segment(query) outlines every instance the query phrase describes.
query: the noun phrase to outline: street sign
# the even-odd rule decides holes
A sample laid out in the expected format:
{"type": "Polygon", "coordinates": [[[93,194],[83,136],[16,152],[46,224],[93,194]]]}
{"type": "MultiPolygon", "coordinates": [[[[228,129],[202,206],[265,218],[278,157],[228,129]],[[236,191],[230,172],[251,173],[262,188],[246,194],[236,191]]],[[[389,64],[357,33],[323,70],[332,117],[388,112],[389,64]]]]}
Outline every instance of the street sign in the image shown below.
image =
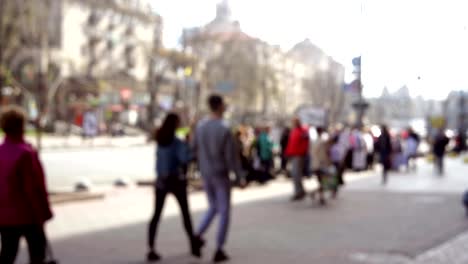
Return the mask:
{"type": "Polygon", "coordinates": [[[355,58],[353,58],[352,61],[353,66],[358,67],[362,66],[361,65],[361,56],[355,58]]]}
{"type": "Polygon", "coordinates": [[[301,107],[297,112],[297,114],[302,123],[305,124],[312,126],[319,127],[325,127],[327,124],[327,112],[325,109],[314,107],[301,107]]]}
{"type": "Polygon", "coordinates": [[[216,86],[216,90],[219,92],[224,93],[228,93],[233,91],[234,89],[234,84],[230,81],[220,81],[216,86]]]}

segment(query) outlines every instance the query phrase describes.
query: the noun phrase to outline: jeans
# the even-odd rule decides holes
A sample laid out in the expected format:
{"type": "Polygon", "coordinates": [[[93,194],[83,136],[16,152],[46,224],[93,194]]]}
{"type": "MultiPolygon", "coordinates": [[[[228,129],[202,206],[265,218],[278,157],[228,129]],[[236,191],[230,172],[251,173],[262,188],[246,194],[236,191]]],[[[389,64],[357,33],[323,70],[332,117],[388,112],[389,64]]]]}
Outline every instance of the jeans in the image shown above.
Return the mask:
{"type": "Polygon", "coordinates": [[[150,222],[149,229],[148,244],[150,249],[154,249],[158,226],[164,205],[167,194],[170,193],[174,194],[180,207],[182,213],[184,226],[188,237],[190,242],[193,243],[193,231],[191,217],[189,210],[189,206],[187,196],[186,181],[179,181],[181,182],[168,184],[166,188],[161,188],[157,187],[156,192],[155,211],[153,216],[150,222]]]}
{"type": "Polygon", "coordinates": [[[230,221],[231,204],[231,186],[229,178],[227,175],[221,175],[217,176],[203,177],[204,187],[209,204],[209,208],[203,218],[198,230],[197,234],[202,237],[211,224],[215,216],[219,214],[220,218],[217,236],[217,249],[222,249],[226,243],[230,221]]]}
{"type": "Polygon", "coordinates": [[[297,195],[301,195],[305,193],[302,180],[303,179],[304,165],[304,157],[300,156],[295,156],[290,159],[290,160],[292,167],[292,174],[294,186],[294,194],[297,195]]]}
{"type": "Polygon", "coordinates": [[[29,251],[30,260],[31,264],[44,264],[46,256],[46,249],[47,245],[45,233],[42,225],[23,225],[25,226],[0,227],[1,243],[2,246],[0,256],[0,264],[14,264],[19,248],[20,238],[24,236],[27,242],[29,251]]]}

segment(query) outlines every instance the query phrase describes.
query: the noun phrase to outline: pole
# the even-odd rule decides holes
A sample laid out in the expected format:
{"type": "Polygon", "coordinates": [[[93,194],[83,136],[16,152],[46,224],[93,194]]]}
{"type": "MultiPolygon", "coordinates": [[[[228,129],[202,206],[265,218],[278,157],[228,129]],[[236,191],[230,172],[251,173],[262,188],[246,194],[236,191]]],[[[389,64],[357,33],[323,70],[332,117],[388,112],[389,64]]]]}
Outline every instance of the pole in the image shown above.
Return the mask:
{"type": "Polygon", "coordinates": [[[459,106],[459,126],[458,133],[460,138],[461,144],[461,151],[465,151],[466,149],[466,100],[464,91],[460,91],[459,106]]]}
{"type": "MultiPolygon", "coordinates": [[[[356,124],[359,129],[363,127],[363,122],[365,110],[367,109],[369,105],[364,99],[363,95],[362,74],[362,55],[358,57],[357,64],[353,59],[353,64],[358,67],[357,68],[357,83],[359,91],[358,96],[358,100],[356,104],[355,102],[355,106],[357,113],[357,120],[356,124]]],[[[361,16],[363,16],[363,3],[361,0],[361,16]]]]}
{"type": "Polygon", "coordinates": [[[4,45],[3,36],[4,22],[5,4],[5,0],[0,0],[0,106],[2,105],[3,101],[3,88],[5,80],[4,74],[3,63],[4,45]]]}
{"type": "Polygon", "coordinates": [[[365,110],[368,108],[369,104],[364,100],[363,93],[363,87],[361,79],[361,57],[360,57],[353,59],[353,63],[356,68],[355,72],[356,74],[356,80],[358,88],[358,97],[357,101],[353,104],[354,109],[355,107],[357,119],[356,120],[356,125],[358,128],[362,128],[364,122],[363,122],[365,110]]]}
{"type": "Polygon", "coordinates": [[[37,148],[39,152],[42,148],[42,135],[43,129],[42,124],[42,120],[46,111],[48,102],[47,103],[48,80],[49,56],[49,29],[48,24],[49,18],[47,10],[49,10],[50,6],[50,1],[44,1],[44,6],[37,6],[36,10],[42,10],[44,13],[39,18],[43,24],[42,29],[44,30],[40,34],[40,49],[38,62],[39,64],[39,68],[37,86],[37,93],[36,98],[38,109],[38,114],[36,122],[36,130],[37,148]]]}
{"type": "Polygon", "coordinates": [[[162,77],[160,73],[155,74],[155,65],[156,61],[155,57],[156,53],[159,57],[160,47],[160,24],[158,19],[154,33],[152,48],[150,50],[148,65],[147,83],[146,83],[150,101],[149,101],[147,109],[147,132],[149,133],[149,137],[151,138],[151,134],[154,127],[155,112],[157,103],[157,96],[158,88],[160,81],[162,77]]]}

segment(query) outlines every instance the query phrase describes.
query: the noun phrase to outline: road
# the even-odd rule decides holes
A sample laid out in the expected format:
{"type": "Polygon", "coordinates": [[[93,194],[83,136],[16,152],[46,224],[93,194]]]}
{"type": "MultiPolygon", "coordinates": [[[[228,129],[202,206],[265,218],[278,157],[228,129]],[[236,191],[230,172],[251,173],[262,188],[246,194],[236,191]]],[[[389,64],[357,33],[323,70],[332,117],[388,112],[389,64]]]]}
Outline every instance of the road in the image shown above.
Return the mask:
{"type": "MultiPolygon", "coordinates": [[[[422,161],[418,172],[392,174],[387,186],[381,186],[378,174],[374,172],[363,174],[348,174],[346,187],[338,199],[321,208],[309,199],[294,204],[288,201],[292,187],[290,182],[282,179],[261,187],[256,186],[243,190],[235,190],[233,194],[233,213],[232,226],[227,249],[234,259],[229,263],[261,263],[380,264],[468,264],[468,221],[460,201],[462,191],[468,186],[467,167],[459,160],[448,160],[447,173],[443,178],[433,175],[431,166],[422,161]]],[[[153,210],[153,190],[149,188],[133,188],[125,190],[111,190],[105,200],[54,206],[56,218],[47,226],[52,243],[59,258],[70,264],[88,263],[93,264],[131,264],[144,263],[147,222],[153,210]]],[[[165,258],[161,263],[208,263],[212,252],[216,228],[212,227],[207,237],[209,241],[204,260],[198,261],[191,259],[187,253],[187,244],[177,206],[171,197],[166,206],[160,232],[159,249],[165,258]]],[[[198,223],[207,205],[203,192],[190,195],[191,210],[194,214],[194,222],[198,223]]],[[[315,186],[315,181],[309,180],[306,185],[309,190],[315,186]]]]}
{"type": "Polygon", "coordinates": [[[95,185],[110,185],[117,179],[122,178],[126,178],[134,181],[144,179],[150,179],[154,177],[154,160],[155,154],[153,145],[146,146],[124,147],[106,147],[79,149],[63,149],[45,150],[40,154],[47,174],[47,181],[50,189],[64,189],[71,188],[80,180],[87,179],[95,185]]]}

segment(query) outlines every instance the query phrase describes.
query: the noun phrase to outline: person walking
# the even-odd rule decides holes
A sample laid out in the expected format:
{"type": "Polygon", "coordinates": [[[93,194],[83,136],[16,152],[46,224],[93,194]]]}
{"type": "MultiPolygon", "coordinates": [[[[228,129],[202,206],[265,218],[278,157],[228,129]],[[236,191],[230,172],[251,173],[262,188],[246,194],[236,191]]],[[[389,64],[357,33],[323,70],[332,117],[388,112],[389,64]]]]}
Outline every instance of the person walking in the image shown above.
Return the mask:
{"type": "Polygon", "coordinates": [[[83,124],[82,131],[83,141],[89,140],[91,147],[93,144],[94,138],[98,135],[99,131],[99,126],[97,116],[95,112],[92,109],[88,109],[83,116],[83,124]]]}
{"type": "Polygon", "coordinates": [[[26,115],[23,110],[17,107],[6,107],[2,112],[0,118],[0,126],[5,134],[5,140],[0,146],[0,231],[1,241],[0,264],[14,264],[19,247],[21,237],[25,237],[28,245],[31,264],[45,264],[47,241],[44,229],[44,224],[53,217],[50,207],[45,181],[45,174],[37,152],[31,145],[25,142],[24,137],[26,115]]]}
{"type": "Polygon", "coordinates": [[[233,135],[230,130],[223,121],[223,116],[226,110],[226,106],[222,97],[217,95],[211,95],[208,99],[208,106],[211,112],[210,116],[199,123],[195,132],[194,147],[195,148],[205,191],[209,202],[209,208],[203,218],[196,234],[200,241],[208,229],[217,214],[220,218],[217,235],[216,250],[213,260],[215,263],[227,261],[229,258],[224,249],[227,238],[230,220],[231,208],[231,183],[229,175],[229,171],[234,171],[239,179],[245,180],[245,174],[242,168],[233,135]]]}
{"type": "Polygon", "coordinates": [[[288,162],[288,158],[286,154],[286,151],[289,139],[290,131],[291,130],[287,127],[285,127],[282,132],[280,140],[281,154],[281,167],[279,173],[285,173],[287,177],[290,177],[289,173],[287,169],[288,162]]]}
{"type": "MultiPolygon", "coordinates": [[[[313,171],[317,177],[319,185],[318,191],[319,197],[319,203],[325,206],[326,202],[324,195],[325,189],[325,185],[326,177],[332,177],[332,175],[329,175],[329,169],[332,164],[330,156],[330,145],[329,141],[323,138],[324,129],[320,127],[316,128],[317,134],[317,138],[312,144],[312,158],[313,156],[312,165],[313,171]]],[[[315,193],[313,193],[313,197],[315,197],[315,193]]]]}
{"type": "Polygon", "coordinates": [[[381,134],[378,139],[377,144],[379,154],[383,169],[382,178],[382,184],[386,185],[388,178],[388,171],[391,169],[392,165],[391,157],[392,153],[392,143],[390,134],[388,130],[387,126],[383,125],[381,127],[381,134]]]}
{"type": "Polygon", "coordinates": [[[155,186],[155,211],[150,222],[149,227],[148,240],[149,252],[147,255],[147,261],[159,261],[161,258],[156,249],[155,244],[156,236],[161,215],[167,194],[172,193],[176,198],[181,210],[186,233],[189,239],[192,256],[201,257],[201,248],[204,242],[194,236],[193,231],[191,218],[187,196],[187,182],[186,175],[184,168],[191,159],[191,153],[188,145],[176,137],[176,130],[179,126],[180,122],[180,117],[176,114],[170,112],[165,119],[161,127],[155,134],[155,139],[157,143],[156,160],[156,166],[157,178],[155,186]]]}
{"type": "Polygon", "coordinates": [[[292,175],[294,186],[294,194],[290,201],[297,201],[301,200],[305,197],[306,193],[304,189],[302,181],[305,163],[305,159],[308,153],[309,149],[309,138],[308,131],[302,127],[301,121],[297,118],[294,118],[292,122],[293,128],[290,135],[288,145],[286,149],[286,154],[290,160],[292,167],[292,175]]]}
{"type": "Polygon", "coordinates": [[[404,152],[405,164],[407,171],[410,171],[411,169],[416,170],[417,166],[417,160],[416,162],[418,149],[420,143],[420,139],[419,135],[414,132],[412,128],[408,128],[406,137],[404,140],[404,146],[403,150],[404,152]]]}
{"type": "Polygon", "coordinates": [[[446,150],[446,148],[449,143],[449,139],[445,134],[443,129],[440,129],[436,135],[434,140],[433,149],[433,153],[435,160],[435,164],[437,171],[439,175],[443,175],[444,171],[444,158],[446,150]]]}

